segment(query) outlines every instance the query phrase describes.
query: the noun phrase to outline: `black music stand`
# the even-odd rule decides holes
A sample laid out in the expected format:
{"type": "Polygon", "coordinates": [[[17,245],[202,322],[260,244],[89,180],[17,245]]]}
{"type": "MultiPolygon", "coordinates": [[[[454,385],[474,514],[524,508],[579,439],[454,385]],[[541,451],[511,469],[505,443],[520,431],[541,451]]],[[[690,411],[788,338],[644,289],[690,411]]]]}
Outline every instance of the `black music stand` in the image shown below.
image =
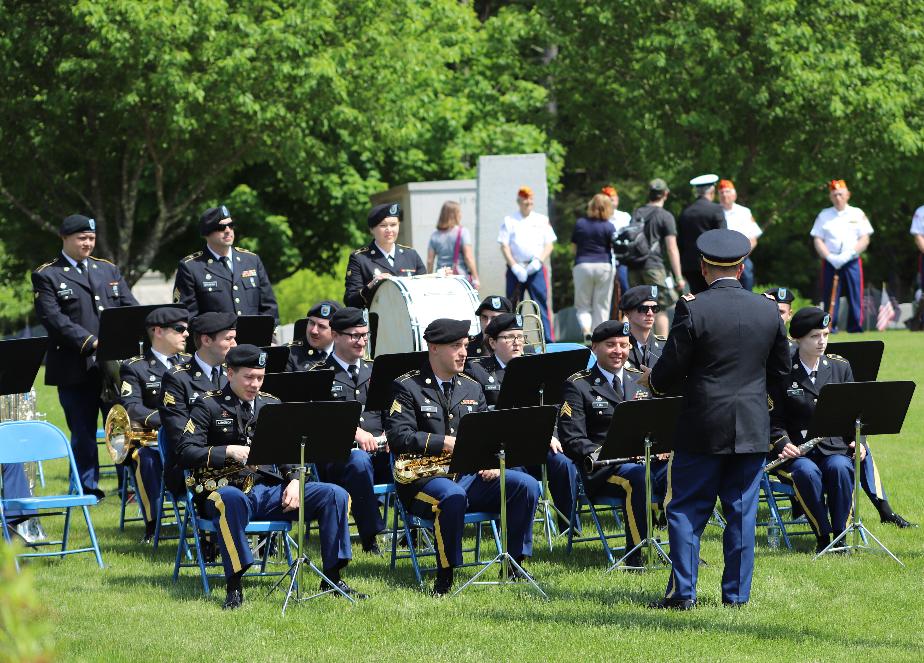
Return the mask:
{"type": "Polygon", "coordinates": [[[863,525],[860,517],[861,467],[859,445],[864,444],[868,446],[868,435],[893,434],[900,433],[916,384],[910,381],[895,381],[891,382],[857,382],[825,385],[820,392],[818,402],[805,438],[843,436],[853,429],[855,442],[854,463],[853,522],[825,548],[812,559],[816,559],[830,552],[865,550],[876,551],[865,542],[867,536],[900,565],[905,565],[863,525]],[[852,543],[846,544],[846,538],[849,533],[853,534],[852,543]]]}
{"type": "Polygon", "coordinates": [[[457,590],[452,595],[457,595],[471,585],[505,585],[513,581],[508,578],[508,564],[516,569],[543,598],[548,598],[541,588],[522,568],[507,551],[506,469],[508,464],[513,466],[530,465],[544,462],[550,437],[554,428],[557,411],[555,406],[538,406],[514,409],[490,411],[468,414],[461,419],[457,437],[449,467],[449,473],[471,474],[486,469],[500,469],[500,492],[501,550],[497,556],[457,590]],[[501,579],[497,581],[481,581],[477,579],[495,564],[501,564],[501,579]]]}
{"type": "Polygon", "coordinates": [[[289,356],[289,348],[283,345],[279,346],[262,346],[261,349],[267,353],[266,373],[281,373],[285,371],[286,366],[289,356]]]}
{"type": "Polygon", "coordinates": [[[330,400],[331,390],[335,371],[331,369],[304,371],[281,373],[266,373],[262,390],[275,396],[285,403],[330,400]]]}
{"type": "Polygon", "coordinates": [[[271,345],[275,324],[275,319],[269,315],[241,315],[237,317],[236,332],[236,340],[237,344],[251,344],[259,346],[267,346],[271,345]]]}
{"type": "Polygon", "coordinates": [[[826,352],[840,355],[849,361],[855,382],[876,381],[884,351],[884,342],[880,340],[833,342],[828,344],[826,352]]]}
{"type": "Polygon", "coordinates": [[[33,386],[47,348],[48,340],[47,336],[18,339],[0,341],[0,395],[18,394],[30,391],[33,386]]]}
{"type": "Polygon", "coordinates": [[[145,319],[150,312],[159,308],[168,307],[184,308],[171,304],[159,304],[157,305],[148,305],[128,306],[104,309],[100,314],[100,322],[96,355],[97,361],[122,360],[136,355],[143,354],[143,347],[148,341],[146,329],[144,323],[145,319]]]}
{"type": "Polygon", "coordinates": [[[365,409],[369,411],[376,411],[383,410],[390,406],[392,398],[392,383],[399,377],[412,370],[419,369],[428,361],[428,351],[418,351],[416,352],[387,354],[374,359],[365,409]]]}
{"type": "Polygon", "coordinates": [[[626,570],[645,570],[670,566],[670,559],[663,549],[659,540],[653,536],[653,520],[650,506],[652,501],[651,468],[651,455],[673,451],[673,436],[684,398],[680,397],[624,401],[615,407],[607,435],[596,462],[600,464],[609,459],[630,463],[633,457],[644,456],[646,503],[646,538],[629,550],[605,572],[608,573],[615,569],[626,570]],[[642,566],[631,566],[623,563],[636,551],[642,551],[642,566]],[[651,550],[657,554],[651,559],[651,550]]]}
{"type": "MultiPolygon", "coordinates": [[[[588,349],[515,357],[507,365],[496,409],[520,408],[548,403],[557,404],[561,402],[563,386],[569,376],[585,368],[590,354],[588,349]]],[[[553,512],[570,527],[570,517],[562,513],[551,501],[548,483],[548,472],[545,458],[541,461],[542,475],[542,493],[540,505],[544,515],[544,528],[549,549],[553,549],[553,533],[556,527],[553,512]]]]}
{"type": "Polygon", "coordinates": [[[296,465],[299,476],[299,507],[297,536],[298,557],[270,591],[274,592],[289,575],[290,580],[282,610],[283,615],[290,600],[297,602],[306,601],[335,591],[354,604],[354,599],[340,589],[311,560],[305,548],[304,490],[305,486],[306,463],[345,462],[349,457],[362,406],[356,401],[333,402],[270,404],[260,410],[248,459],[250,465],[296,465]],[[306,597],[301,596],[301,571],[305,564],[329,587],[306,597]],[[323,442],[313,444],[308,452],[309,436],[322,438],[323,442]],[[316,424],[320,421],[324,422],[323,428],[316,424]]]}

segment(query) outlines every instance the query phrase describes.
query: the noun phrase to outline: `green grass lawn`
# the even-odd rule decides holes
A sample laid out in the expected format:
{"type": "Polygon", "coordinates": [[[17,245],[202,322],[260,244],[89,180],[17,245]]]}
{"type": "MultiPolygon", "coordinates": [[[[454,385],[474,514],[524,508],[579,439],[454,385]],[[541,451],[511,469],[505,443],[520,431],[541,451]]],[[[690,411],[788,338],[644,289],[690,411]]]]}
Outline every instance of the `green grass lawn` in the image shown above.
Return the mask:
{"type": "MultiPolygon", "coordinates": [[[[353,607],[329,597],[292,607],[282,618],[280,593],[264,599],[270,580],[245,579],[246,606],[235,612],[222,612],[223,584],[218,581],[212,598],[203,597],[197,575],[188,570],[175,586],[170,579],[175,546],[170,541],[155,554],[138,543],[143,529],[137,522],[118,532],[118,498],[110,497],[92,511],[106,568],[98,569],[91,555],[26,563],[54,640],[55,656],[61,660],[138,661],[383,660],[392,656],[415,660],[730,660],[922,660],[924,651],[924,529],[899,530],[882,524],[864,495],[861,508],[868,526],[907,565],[903,569],[883,555],[867,554],[811,560],[814,537],[801,537],[800,551],[769,550],[760,531],[751,603],[741,610],[721,607],[721,533],[715,526],[707,529],[702,553],[709,565],[700,571],[698,609],[687,613],[651,611],[644,604],[663,595],[668,572],[604,575],[605,561],[598,545],[584,543],[569,557],[560,542],[551,553],[537,534],[536,554],[529,567],[552,600],[542,602],[521,588],[475,588],[457,598],[437,600],[417,591],[408,563],[392,574],[385,559],[357,553],[344,577],[373,598],[353,607]]],[[[924,388],[919,387],[901,435],[870,439],[893,508],[911,521],[924,522],[924,459],[924,388]]],[[[849,338],[884,338],[887,346],[879,378],[924,381],[924,335],[890,332],[849,338]]],[[[41,387],[38,406],[58,426],[64,425],[54,390],[41,387]]],[[[63,466],[48,467],[54,489],[64,485],[63,466]]],[[[468,568],[456,575],[465,579],[473,572],[468,568]]],[[[78,540],[86,540],[78,521],[78,540]]]]}

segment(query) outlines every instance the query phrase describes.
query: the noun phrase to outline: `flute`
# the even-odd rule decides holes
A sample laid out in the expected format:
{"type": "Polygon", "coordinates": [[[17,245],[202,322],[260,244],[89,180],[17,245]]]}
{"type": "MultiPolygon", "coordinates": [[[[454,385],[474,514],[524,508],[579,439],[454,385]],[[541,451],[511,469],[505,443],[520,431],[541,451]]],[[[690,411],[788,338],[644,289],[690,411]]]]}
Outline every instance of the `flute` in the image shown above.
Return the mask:
{"type": "MultiPolygon", "coordinates": [[[[825,437],[816,437],[805,442],[798,446],[801,456],[815,447],[825,437]]],[[[764,468],[764,472],[768,472],[785,463],[793,459],[784,457],[775,459],[766,464],[764,468]]]]}

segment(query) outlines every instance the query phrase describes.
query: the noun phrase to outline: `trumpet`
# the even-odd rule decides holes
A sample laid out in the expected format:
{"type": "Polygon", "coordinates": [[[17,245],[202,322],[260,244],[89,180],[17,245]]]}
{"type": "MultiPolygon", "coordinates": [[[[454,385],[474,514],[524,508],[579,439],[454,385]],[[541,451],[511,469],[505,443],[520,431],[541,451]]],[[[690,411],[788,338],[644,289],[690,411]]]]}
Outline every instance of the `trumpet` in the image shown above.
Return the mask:
{"type": "MultiPolygon", "coordinates": [[[[821,441],[825,439],[824,437],[817,437],[809,440],[798,446],[801,455],[803,455],[812,449],[821,441]]],[[[764,465],[764,471],[769,472],[792,459],[788,458],[777,458],[764,465]]]]}
{"type": "Polygon", "coordinates": [[[132,449],[138,446],[156,446],[158,434],[153,430],[133,428],[126,409],[120,404],[114,404],[108,413],[104,427],[106,447],[115,464],[120,464],[124,462],[132,449]]]}

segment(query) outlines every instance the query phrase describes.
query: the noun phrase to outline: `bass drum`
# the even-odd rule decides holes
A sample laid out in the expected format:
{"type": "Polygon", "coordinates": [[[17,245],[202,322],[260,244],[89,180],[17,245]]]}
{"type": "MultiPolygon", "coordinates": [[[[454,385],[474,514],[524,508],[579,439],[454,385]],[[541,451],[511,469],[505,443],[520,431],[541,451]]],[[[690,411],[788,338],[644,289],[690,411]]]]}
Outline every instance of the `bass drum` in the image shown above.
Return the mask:
{"type": "Polygon", "coordinates": [[[467,319],[471,320],[470,335],[476,334],[479,329],[478,319],[474,312],[479,303],[478,294],[463,276],[422,275],[409,277],[397,277],[384,280],[375,291],[369,311],[378,317],[374,356],[426,350],[427,345],[423,337],[424,332],[429,323],[438,318],[467,319]]]}

